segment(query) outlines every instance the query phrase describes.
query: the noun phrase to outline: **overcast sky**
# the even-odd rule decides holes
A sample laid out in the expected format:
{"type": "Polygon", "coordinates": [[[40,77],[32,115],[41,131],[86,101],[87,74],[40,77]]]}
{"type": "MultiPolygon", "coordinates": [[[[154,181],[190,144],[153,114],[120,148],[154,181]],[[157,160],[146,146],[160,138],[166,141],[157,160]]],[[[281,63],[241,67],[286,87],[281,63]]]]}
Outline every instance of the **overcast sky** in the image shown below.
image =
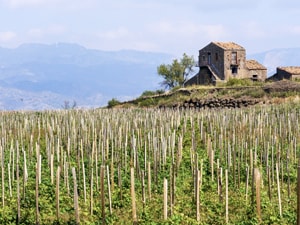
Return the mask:
{"type": "Polygon", "coordinates": [[[0,0],[0,47],[16,47],[24,43],[45,43],[50,44],[59,42],[76,43],[86,47],[105,50],[136,49],[146,51],[165,52],[181,56],[184,52],[195,56],[199,53],[197,51],[212,41],[233,41],[245,47],[248,53],[255,53],[276,48],[300,47],[300,0],[253,0],[249,1],[239,0],[211,0],[207,1],[197,0],[0,0]]]}

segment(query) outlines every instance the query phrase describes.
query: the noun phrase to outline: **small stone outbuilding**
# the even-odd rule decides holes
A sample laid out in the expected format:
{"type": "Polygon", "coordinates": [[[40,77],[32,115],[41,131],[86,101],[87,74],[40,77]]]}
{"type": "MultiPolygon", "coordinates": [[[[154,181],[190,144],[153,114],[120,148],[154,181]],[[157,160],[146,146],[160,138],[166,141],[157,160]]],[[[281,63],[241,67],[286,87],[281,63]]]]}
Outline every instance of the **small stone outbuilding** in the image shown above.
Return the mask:
{"type": "Polygon", "coordinates": [[[215,84],[219,82],[226,82],[231,78],[246,79],[259,80],[264,81],[267,77],[267,69],[261,64],[254,60],[246,60],[246,50],[241,46],[235,43],[231,42],[212,42],[200,50],[198,60],[199,72],[185,83],[185,86],[191,85],[208,84],[215,84]]]}
{"type": "Polygon", "coordinates": [[[277,72],[266,80],[270,81],[277,81],[285,79],[288,80],[300,80],[300,67],[296,66],[290,66],[286,67],[277,67],[276,71],[277,72]]]}

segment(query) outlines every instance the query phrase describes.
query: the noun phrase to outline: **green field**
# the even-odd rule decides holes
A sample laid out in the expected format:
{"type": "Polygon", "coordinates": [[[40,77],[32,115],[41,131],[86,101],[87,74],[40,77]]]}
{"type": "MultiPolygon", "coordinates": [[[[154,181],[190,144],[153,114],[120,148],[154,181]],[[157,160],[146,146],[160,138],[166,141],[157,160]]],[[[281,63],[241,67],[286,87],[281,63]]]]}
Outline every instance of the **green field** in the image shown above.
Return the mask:
{"type": "Polygon", "coordinates": [[[193,110],[125,109],[70,110],[35,112],[0,112],[0,153],[1,165],[0,224],[129,224],[133,224],[135,209],[137,224],[227,224],[296,224],[297,212],[297,168],[300,146],[300,104],[292,104],[268,105],[237,109],[193,110]],[[76,201],[78,193],[78,209],[76,201]]]}

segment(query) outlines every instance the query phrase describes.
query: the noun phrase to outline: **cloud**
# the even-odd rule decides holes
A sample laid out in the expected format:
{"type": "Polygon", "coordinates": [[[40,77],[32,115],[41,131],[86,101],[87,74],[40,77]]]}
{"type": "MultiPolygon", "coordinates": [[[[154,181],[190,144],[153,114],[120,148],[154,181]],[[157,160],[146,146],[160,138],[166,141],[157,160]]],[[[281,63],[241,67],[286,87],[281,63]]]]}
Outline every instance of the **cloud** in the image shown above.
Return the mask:
{"type": "Polygon", "coordinates": [[[53,8],[66,10],[71,9],[79,10],[86,9],[92,9],[99,5],[97,0],[83,0],[85,1],[79,0],[0,0],[0,3],[2,3],[7,6],[11,8],[20,8],[33,7],[37,7],[37,6],[43,9],[45,7],[51,7],[53,8]]]}
{"type": "Polygon", "coordinates": [[[35,38],[39,38],[50,35],[59,35],[65,33],[66,30],[64,26],[58,25],[51,25],[51,26],[44,28],[33,28],[31,29],[27,32],[30,37],[35,38]]]}
{"type": "Polygon", "coordinates": [[[130,36],[130,33],[127,28],[123,27],[119,27],[119,28],[114,29],[116,30],[111,30],[99,33],[97,36],[104,39],[118,39],[128,37],[130,36]]]}
{"type": "Polygon", "coordinates": [[[15,38],[16,36],[16,34],[15,33],[10,31],[5,31],[7,32],[0,32],[0,42],[8,42],[15,38]]]}
{"type": "Polygon", "coordinates": [[[17,8],[26,6],[39,5],[44,4],[50,1],[48,0],[4,0],[4,3],[13,8],[17,8]]]}
{"type": "Polygon", "coordinates": [[[207,37],[207,38],[216,40],[217,39],[222,39],[227,37],[228,33],[226,29],[223,25],[219,24],[199,24],[193,23],[189,21],[177,23],[168,22],[162,21],[164,22],[158,22],[160,23],[150,25],[149,30],[150,33],[154,33],[160,36],[171,35],[173,35],[167,38],[172,37],[174,38],[179,37],[191,37],[201,35],[201,37],[207,37]]]}
{"type": "Polygon", "coordinates": [[[288,27],[288,32],[295,35],[300,35],[300,26],[297,25],[295,26],[288,27]]]}
{"type": "Polygon", "coordinates": [[[259,23],[254,21],[250,21],[250,22],[244,24],[243,28],[240,29],[244,32],[244,33],[247,38],[252,38],[256,39],[259,38],[263,38],[267,36],[266,33],[266,29],[262,28],[260,24],[259,23]]]}

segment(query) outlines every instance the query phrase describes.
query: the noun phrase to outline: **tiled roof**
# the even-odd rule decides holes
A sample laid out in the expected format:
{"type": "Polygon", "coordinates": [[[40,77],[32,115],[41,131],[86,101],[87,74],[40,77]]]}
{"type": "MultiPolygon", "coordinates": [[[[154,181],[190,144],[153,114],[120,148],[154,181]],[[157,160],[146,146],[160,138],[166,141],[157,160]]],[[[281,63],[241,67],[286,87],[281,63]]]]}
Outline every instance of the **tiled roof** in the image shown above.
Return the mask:
{"type": "Polygon", "coordinates": [[[246,60],[246,67],[250,70],[265,70],[268,69],[261,64],[255,60],[246,60]]]}
{"type": "Polygon", "coordinates": [[[226,50],[246,50],[243,47],[233,42],[211,42],[214,44],[226,50]]]}
{"type": "Polygon", "coordinates": [[[300,67],[298,66],[290,66],[286,67],[278,67],[278,69],[285,71],[291,74],[300,74],[300,67]]]}

